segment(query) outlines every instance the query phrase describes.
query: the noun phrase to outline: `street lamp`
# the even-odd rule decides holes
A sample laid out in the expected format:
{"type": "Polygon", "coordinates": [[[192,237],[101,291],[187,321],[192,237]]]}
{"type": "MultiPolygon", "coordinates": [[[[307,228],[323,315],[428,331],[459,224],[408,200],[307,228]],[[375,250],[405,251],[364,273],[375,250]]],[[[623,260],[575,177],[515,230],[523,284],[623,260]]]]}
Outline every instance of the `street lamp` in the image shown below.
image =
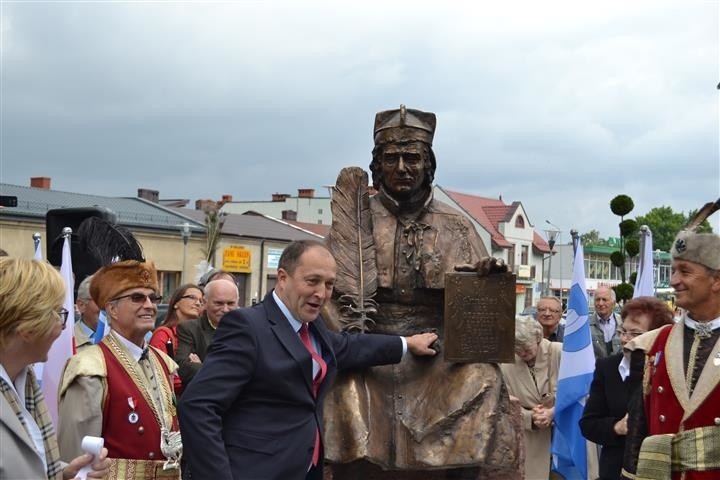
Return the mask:
{"type": "Polygon", "coordinates": [[[190,224],[186,222],[179,226],[182,228],[180,232],[183,243],[183,258],[182,265],[181,284],[185,283],[186,256],[187,252],[187,245],[192,233],[191,231],[190,224]]]}
{"type": "MultiPolygon", "coordinates": [[[[555,228],[545,230],[547,236],[548,242],[550,249],[550,253],[547,258],[548,258],[548,273],[547,278],[548,280],[545,286],[545,291],[544,295],[548,296],[550,291],[551,277],[551,269],[552,257],[554,254],[553,249],[555,245],[560,233],[560,229],[547,220],[545,222],[555,228]]],[[[543,260],[544,263],[545,256],[543,260]]]]}

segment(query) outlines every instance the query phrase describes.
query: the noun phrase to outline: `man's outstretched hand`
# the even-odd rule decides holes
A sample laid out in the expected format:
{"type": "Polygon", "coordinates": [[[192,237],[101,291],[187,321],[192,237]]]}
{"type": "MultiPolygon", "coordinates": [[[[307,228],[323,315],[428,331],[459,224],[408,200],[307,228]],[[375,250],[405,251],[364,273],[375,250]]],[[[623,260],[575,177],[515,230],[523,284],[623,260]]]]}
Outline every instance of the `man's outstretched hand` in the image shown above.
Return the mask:
{"type": "Polygon", "coordinates": [[[422,333],[406,337],[408,350],[414,355],[419,356],[432,356],[438,352],[430,346],[438,339],[438,335],[435,333],[422,333]]]}
{"type": "Polygon", "coordinates": [[[493,257],[484,257],[474,265],[470,264],[455,265],[454,270],[461,272],[476,272],[478,276],[482,277],[494,274],[505,273],[509,271],[507,264],[501,259],[493,257]]]}

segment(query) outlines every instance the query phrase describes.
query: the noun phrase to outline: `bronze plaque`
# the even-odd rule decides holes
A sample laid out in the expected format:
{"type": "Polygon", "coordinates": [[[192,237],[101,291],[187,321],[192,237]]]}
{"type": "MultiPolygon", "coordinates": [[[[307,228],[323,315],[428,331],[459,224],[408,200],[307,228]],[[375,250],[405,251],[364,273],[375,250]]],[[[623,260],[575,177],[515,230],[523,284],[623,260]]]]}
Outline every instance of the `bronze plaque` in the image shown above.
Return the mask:
{"type": "Polygon", "coordinates": [[[516,276],[510,273],[495,274],[479,278],[476,273],[458,273],[446,273],[445,282],[444,327],[444,360],[455,362],[514,363],[515,317],[515,303],[516,299],[515,284],[516,276]]]}

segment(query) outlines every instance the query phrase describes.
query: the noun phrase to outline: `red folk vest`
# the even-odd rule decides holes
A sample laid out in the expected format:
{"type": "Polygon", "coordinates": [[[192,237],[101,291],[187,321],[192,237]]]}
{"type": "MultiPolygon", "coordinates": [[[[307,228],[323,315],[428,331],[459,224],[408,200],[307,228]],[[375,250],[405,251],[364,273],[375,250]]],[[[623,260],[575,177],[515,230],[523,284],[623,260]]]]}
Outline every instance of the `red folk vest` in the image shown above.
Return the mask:
{"type": "MultiPolygon", "coordinates": [[[[702,403],[699,408],[683,421],[684,410],[677,397],[670,380],[666,361],[668,356],[666,347],[672,326],[667,326],[662,329],[648,353],[647,361],[650,375],[649,390],[645,395],[645,410],[649,435],[675,433],[699,427],[718,425],[716,419],[720,418],[720,388],[715,388],[702,403]],[[655,364],[655,357],[660,354],[659,360],[655,364]]],[[[686,472],[684,477],[678,472],[673,472],[673,480],[679,479],[692,480],[707,480],[720,478],[720,472],[714,471],[696,472],[692,471],[686,472]]],[[[683,356],[678,356],[670,362],[684,362],[683,356]]],[[[705,368],[712,368],[712,358],[708,358],[705,368]]]]}
{"type": "MultiPolygon", "coordinates": [[[[109,458],[160,460],[165,458],[160,449],[160,426],[150,406],[122,364],[102,341],[99,345],[104,356],[107,372],[107,388],[103,404],[103,424],[102,431],[109,458]],[[129,417],[133,410],[129,404],[128,398],[132,398],[134,405],[134,411],[137,416],[137,423],[132,423],[129,417]]],[[[162,367],[166,382],[171,385],[169,372],[165,363],[154,350],[150,348],[151,355],[155,355],[162,367]]],[[[173,430],[177,430],[177,418],[173,415],[173,430]]]]}

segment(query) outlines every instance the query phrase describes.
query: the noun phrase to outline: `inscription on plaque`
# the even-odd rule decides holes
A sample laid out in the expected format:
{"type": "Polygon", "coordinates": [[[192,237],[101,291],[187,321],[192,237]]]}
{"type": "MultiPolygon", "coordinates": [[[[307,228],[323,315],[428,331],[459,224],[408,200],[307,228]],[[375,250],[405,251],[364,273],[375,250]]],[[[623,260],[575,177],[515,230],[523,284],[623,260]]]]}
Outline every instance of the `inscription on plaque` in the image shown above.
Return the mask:
{"type": "Polygon", "coordinates": [[[515,289],[515,275],[509,273],[479,277],[474,273],[458,273],[446,273],[445,289],[444,330],[444,357],[446,361],[461,362],[508,363],[514,362],[515,289]]]}

